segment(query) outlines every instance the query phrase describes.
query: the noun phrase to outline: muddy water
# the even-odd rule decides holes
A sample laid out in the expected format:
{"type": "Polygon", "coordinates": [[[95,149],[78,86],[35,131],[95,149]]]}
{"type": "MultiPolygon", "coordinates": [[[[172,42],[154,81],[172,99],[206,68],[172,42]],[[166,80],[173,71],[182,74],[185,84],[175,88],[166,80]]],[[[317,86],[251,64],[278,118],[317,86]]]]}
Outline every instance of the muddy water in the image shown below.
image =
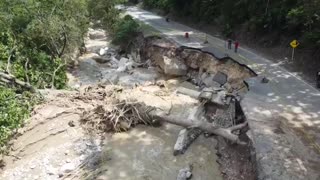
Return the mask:
{"type": "Polygon", "coordinates": [[[216,162],[217,159],[215,149],[216,141],[212,138],[207,138],[201,137],[195,141],[184,155],[177,156],[173,156],[173,147],[180,127],[172,125],[166,125],[160,128],[156,128],[143,126],[139,126],[129,132],[116,134],[110,137],[106,138],[104,149],[106,155],[111,158],[100,168],[107,170],[100,175],[98,179],[109,179],[138,180],[146,179],[149,180],[172,180],[176,179],[179,170],[188,166],[189,165],[193,167],[192,171],[194,179],[199,180],[222,180],[218,165],[216,162]]]}

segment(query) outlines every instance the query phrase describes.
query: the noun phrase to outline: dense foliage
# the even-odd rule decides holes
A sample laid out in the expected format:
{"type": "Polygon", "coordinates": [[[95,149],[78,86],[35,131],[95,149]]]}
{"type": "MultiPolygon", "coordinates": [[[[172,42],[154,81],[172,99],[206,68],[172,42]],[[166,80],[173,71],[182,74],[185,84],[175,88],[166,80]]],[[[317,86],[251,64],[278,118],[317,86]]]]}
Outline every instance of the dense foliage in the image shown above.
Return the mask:
{"type": "Polygon", "coordinates": [[[127,15],[126,16],[119,20],[115,25],[114,35],[113,42],[114,44],[125,45],[123,44],[127,45],[132,41],[137,34],[139,30],[139,25],[131,16],[127,15]]]}
{"type": "MultiPolygon", "coordinates": [[[[0,3],[0,72],[10,74],[22,81],[30,83],[34,88],[56,88],[60,89],[65,87],[67,82],[66,67],[68,60],[66,55],[72,52],[83,43],[83,35],[86,33],[88,26],[87,0],[68,1],[60,0],[44,0],[40,1],[32,0],[2,0],[0,3]]],[[[28,116],[33,106],[36,102],[36,95],[25,91],[21,87],[17,87],[4,81],[0,81],[0,149],[3,150],[8,139],[12,134],[14,130],[20,127],[28,116]]]]}
{"type": "MultiPolygon", "coordinates": [[[[0,0],[0,72],[12,75],[22,81],[30,83],[34,88],[54,88],[61,89],[65,87],[67,82],[66,69],[70,59],[68,57],[84,44],[83,38],[88,29],[90,21],[98,22],[115,37],[114,42],[119,43],[126,42],[127,39],[137,31],[138,25],[128,16],[122,19],[120,17],[120,11],[115,8],[116,3],[123,1],[121,0],[17,0],[0,0]]],[[[37,102],[36,95],[25,91],[21,87],[17,87],[4,81],[0,79],[0,148],[1,152],[14,130],[20,127],[28,116],[34,104],[37,102]]]]}
{"type": "Polygon", "coordinates": [[[94,21],[100,22],[100,25],[111,34],[112,34],[114,44],[123,46],[129,44],[130,42],[135,36],[139,30],[139,25],[131,16],[127,15],[123,17],[120,16],[120,10],[113,8],[117,5],[116,4],[127,2],[126,0],[113,0],[109,1],[101,0],[97,0],[89,2],[89,11],[91,19],[94,21]]]}
{"type": "Polygon", "coordinates": [[[7,141],[14,132],[12,131],[18,128],[23,124],[23,120],[27,118],[28,118],[30,110],[31,110],[34,105],[35,104],[40,100],[37,96],[28,92],[25,92],[21,94],[17,94],[14,90],[2,87],[0,87],[0,153],[6,150],[6,146],[5,146],[7,141]]]}
{"type": "Polygon", "coordinates": [[[0,2],[0,33],[0,70],[12,74],[21,80],[30,82],[34,86],[38,88],[50,88],[48,87],[62,88],[65,86],[66,80],[65,68],[67,59],[63,58],[64,54],[71,53],[78,46],[82,44],[82,38],[88,27],[87,8],[86,0],[71,1],[53,0],[45,0],[41,1],[29,0],[25,1],[19,0],[4,0],[0,2]]]}
{"type": "Polygon", "coordinates": [[[263,0],[224,0],[220,1],[216,0],[147,0],[143,0],[144,5],[148,8],[160,8],[168,12],[176,13],[179,15],[192,17],[197,21],[202,21],[208,23],[214,23],[224,27],[224,31],[226,35],[231,35],[235,28],[239,28],[240,25],[246,27],[247,31],[254,33],[266,34],[278,32],[298,38],[310,47],[320,47],[320,0],[281,0],[277,1],[263,0]]]}

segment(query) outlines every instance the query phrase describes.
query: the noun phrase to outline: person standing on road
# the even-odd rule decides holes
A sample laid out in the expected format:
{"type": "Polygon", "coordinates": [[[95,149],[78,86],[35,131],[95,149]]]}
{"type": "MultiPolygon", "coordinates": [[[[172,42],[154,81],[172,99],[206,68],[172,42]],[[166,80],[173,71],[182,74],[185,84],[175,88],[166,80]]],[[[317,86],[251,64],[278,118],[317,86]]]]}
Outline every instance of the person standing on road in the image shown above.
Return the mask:
{"type": "Polygon", "coordinates": [[[236,52],[234,53],[237,53],[239,45],[239,42],[237,41],[234,42],[235,47],[234,51],[236,52]]]}
{"type": "Polygon", "coordinates": [[[320,71],[317,72],[317,77],[316,81],[317,85],[317,88],[320,88],[320,71]]]}
{"type": "Polygon", "coordinates": [[[228,41],[227,39],[228,49],[231,49],[232,44],[232,40],[229,38],[228,41]]]}

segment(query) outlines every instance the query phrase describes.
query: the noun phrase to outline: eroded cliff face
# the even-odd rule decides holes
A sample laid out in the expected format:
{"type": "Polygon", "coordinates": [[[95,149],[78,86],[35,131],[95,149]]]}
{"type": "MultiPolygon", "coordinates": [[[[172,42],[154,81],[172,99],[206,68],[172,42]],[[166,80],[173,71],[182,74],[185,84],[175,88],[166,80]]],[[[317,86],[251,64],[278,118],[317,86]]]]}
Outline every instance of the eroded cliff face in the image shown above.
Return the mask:
{"type": "Polygon", "coordinates": [[[182,76],[186,75],[195,81],[200,86],[204,84],[204,86],[209,86],[204,82],[209,80],[207,78],[215,79],[214,77],[218,75],[221,78],[226,80],[220,80],[220,85],[225,86],[230,91],[244,89],[242,88],[248,89],[244,81],[245,79],[256,76],[256,75],[251,69],[244,65],[240,64],[234,60],[228,57],[221,59],[216,58],[212,53],[205,52],[200,49],[191,48],[187,47],[181,47],[174,43],[168,40],[154,36],[145,38],[143,44],[140,49],[144,61],[150,59],[153,65],[158,66],[166,75],[177,76],[182,76]]]}

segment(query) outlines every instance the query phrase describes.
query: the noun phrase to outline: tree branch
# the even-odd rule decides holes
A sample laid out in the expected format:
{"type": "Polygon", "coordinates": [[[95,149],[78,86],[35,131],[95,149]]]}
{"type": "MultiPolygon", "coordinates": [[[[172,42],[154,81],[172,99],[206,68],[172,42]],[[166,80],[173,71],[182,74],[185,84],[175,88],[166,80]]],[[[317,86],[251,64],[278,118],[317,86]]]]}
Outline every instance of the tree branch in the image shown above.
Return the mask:
{"type": "Polygon", "coordinates": [[[11,74],[10,70],[11,62],[12,55],[14,51],[16,48],[16,46],[15,46],[10,50],[8,60],[7,58],[7,63],[6,72],[9,74],[11,74]]]}
{"type": "Polygon", "coordinates": [[[36,92],[35,88],[28,83],[20,80],[13,76],[5,73],[4,72],[0,72],[0,81],[1,81],[7,84],[10,83],[12,83],[23,87],[27,89],[32,92],[36,92]]]}

